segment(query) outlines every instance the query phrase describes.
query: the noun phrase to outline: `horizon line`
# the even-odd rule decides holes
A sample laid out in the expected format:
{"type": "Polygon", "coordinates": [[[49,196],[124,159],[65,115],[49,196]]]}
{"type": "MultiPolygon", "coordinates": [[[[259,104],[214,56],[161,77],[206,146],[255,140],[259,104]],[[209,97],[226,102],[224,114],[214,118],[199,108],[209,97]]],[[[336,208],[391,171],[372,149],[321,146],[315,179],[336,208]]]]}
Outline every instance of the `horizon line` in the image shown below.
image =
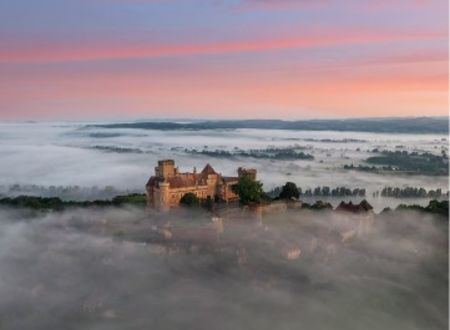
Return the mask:
{"type": "Polygon", "coordinates": [[[300,118],[296,119],[268,118],[259,118],[255,117],[251,118],[210,118],[204,117],[194,118],[172,117],[174,118],[166,117],[140,118],[131,118],[127,119],[115,118],[103,118],[81,119],[53,119],[47,120],[25,119],[0,119],[0,123],[34,123],[57,122],[93,122],[97,121],[134,122],[173,122],[177,121],[200,122],[223,121],[283,121],[287,122],[306,121],[346,120],[385,120],[408,119],[419,119],[423,118],[434,119],[445,119],[450,120],[450,115],[434,115],[429,116],[424,115],[420,116],[388,116],[372,117],[374,116],[366,117],[322,117],[300,118]]]}

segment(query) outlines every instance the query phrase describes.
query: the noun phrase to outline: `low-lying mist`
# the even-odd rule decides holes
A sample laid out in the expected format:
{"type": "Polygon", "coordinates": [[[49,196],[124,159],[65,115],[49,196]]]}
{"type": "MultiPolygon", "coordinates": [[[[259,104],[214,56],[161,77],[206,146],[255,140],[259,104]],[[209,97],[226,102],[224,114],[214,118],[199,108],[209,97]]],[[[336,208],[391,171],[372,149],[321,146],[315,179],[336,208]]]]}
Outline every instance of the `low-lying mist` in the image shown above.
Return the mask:
{"type": "Polygon", "coordinates": [[[162,244],[149,242],[155,227],[168,222],[173,226],[189,226],[200,221],[202,214],[187,211],[159,214],[131,208],[106,208],[102,209],[78,209],[49,213],[34,213],[22,210],[0,209],[0,329],[261,329],[446,329],[448,320],[448,221],[428,214],[398,211],[377,216],[372,232],[366,236],[343,242],[338,233],[349,221],[338,217],[332,212],[289,211],[265,216],[261,225],[249,221],[226,222],[218,244],[198,249],[166,250],[162,244]],[[279,253],[280,249],[293,245],[301,249],[300,257],[289,261],[279,253]]]}
{"type": "Polygon", "coordinates": [[[389,134],[379,134],[354,132],[265,130],[251,129],[223,130],[197,130],[172,131],[86,127],[87,123],[0,123],[0,155],[2,162],[0,169],[0,185],[7,186],[16,184],[46,186],[78,186],[82,188],[111,186],[120,191],[142,191],[158,160],[172,158],[181,171],[191,171],[194,166],[200,170],[207,163],[226,176],[236,175],[238,166],[255,167],[258,171],[258,176],[267,191],[290,180],[303,188],[314,188],[318,186],[347,186],[351,188],[364,188],[371,193],[393,183],[399,187],[409,186],[448,190],[447,176],[432,176],[397,174],[385,175],[367,172],[344,170],[342,166],[352,164],[356,166],[374,154],[367,151],[371,149],[430,152],[438,155],[448,147],[447,135],[389,134]],[[229,158],[217,158],[206,155],[185,153],[184,148],[200,150],[236,152],[236,148],[248,152],[255,149],[278,148],[292,148],[293,145],[314,156],[313,160],[303,159],[288,160],[241,157],[229,158]]]}

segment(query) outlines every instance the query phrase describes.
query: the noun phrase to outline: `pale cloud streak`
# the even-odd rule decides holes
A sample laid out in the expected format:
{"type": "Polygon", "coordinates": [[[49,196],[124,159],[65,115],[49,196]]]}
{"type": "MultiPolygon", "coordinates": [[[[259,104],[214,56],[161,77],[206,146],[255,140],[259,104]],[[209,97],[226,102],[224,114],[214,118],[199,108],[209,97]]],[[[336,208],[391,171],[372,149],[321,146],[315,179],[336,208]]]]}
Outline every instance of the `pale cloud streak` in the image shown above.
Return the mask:
{"type": "Polygon", "coordinates": [[[158,44],[146,43],[124,44],[98,42],[92,41],[78,44],[69,42],[43,44],[30,44],[5,47],[0,52],[0,62],[49,62],[95,60],[104,59],[118,59],[175,56],[194,55],[229,54],[247,52],[255,52],[303,48],[326,47],[342,45],[356,45],[396,41],[425,40],[439,40],[445,38],[445,34],[437,32],[415,32],[349,31],[324,32],[314,35],[308,35],[304,33],[298,33],[299,36],[285,36],[271,39],[257,38],[250,40],[238,40],[205,43],[175,44],[158,44]]]}

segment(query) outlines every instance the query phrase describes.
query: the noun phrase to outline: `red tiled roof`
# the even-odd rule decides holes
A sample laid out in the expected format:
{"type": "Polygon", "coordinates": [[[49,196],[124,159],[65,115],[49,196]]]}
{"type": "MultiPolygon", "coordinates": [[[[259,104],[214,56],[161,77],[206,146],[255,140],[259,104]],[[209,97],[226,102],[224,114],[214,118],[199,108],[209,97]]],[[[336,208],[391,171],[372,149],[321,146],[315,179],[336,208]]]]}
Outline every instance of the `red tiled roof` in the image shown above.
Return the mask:
{"type": "Polygon", "coordinates": [[[194,187],[197,184],[203,184],[203,180],[200,179],[198,175],[192,174],[179,174],[178,176],[172,177],[167,180],[169,183],[171,188],[194,187]]]}
{"type": "Polygon", "coordinates": [[[222,177],[223,181],[227,183],[230,182],[235,182],[239,181],[239,178],[237,177],[224,177],[226,176],[222,177]]]}
{"type": "Polygon", "coordinates": [[[170,178],[167,178],[165,181],[163,178],[156,176],[152,176],[148,181],[146,186],[158,186],[162,182],[166,181],[170,184],[170,188],[174,188],[193,187],[197,185],[206,185],[206,182],[202,175],[198,174],[188,173],[182,173],[170,178]]]}
{"type": "Polygon", "coordinates": [[[373,207],[366,201],[368,200],[363,199],[365,200],[361,201],[360,205],[364,210],[369,211],[373,209],[373,207]]]}
{"type": "Polygon", "coordinates": [[[148,181],[146,187],[155,186],[159,186],[159,183],[166,181],[170,184],[170,188],[174,188],[193,187],[197,185],[206,185],[207,183],[208,175],[217,175],[222,178],[223,182],[227,183],[239,181],[239,177],[221,177],[213,168],[209,163],[204,168],[200,173],[178,173],[174,176],[166,179],[156,176],[152,176],[148,181]]]}
{"type": "Polygon", "coordinates": [[[151,176],[153,177],[150,177],[146,185],[147,186],[153,186],[158,185],[156,184],[163,181],[163,178],[155,176],[151,176]]]}

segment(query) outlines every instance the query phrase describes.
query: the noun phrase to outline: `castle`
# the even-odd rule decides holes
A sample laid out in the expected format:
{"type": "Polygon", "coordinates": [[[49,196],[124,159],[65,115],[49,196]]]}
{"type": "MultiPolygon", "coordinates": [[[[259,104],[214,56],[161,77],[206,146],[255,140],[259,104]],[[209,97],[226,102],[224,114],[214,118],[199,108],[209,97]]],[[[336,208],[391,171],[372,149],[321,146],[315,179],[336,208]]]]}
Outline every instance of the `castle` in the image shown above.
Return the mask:
{"type": "Polygon", "coordinates": [[[155,175],[150,177],[146,185],[147,201],[147,206],[161,210],[166,210],[172,207],[179,205],[181,198],[187,193],[194,193],[200,200],[205,200],[209,198],[216,201],[228,202],[240,199],[233,191],[233,186],[238,183],[240,177],[247,175],[256,180],[256,170],[252,169],[238,168],[238,177],[230,177],[224,176],[216,172],[208,163],[199,174],[194,166],[193,172],[180,173],[173,160],[160,160],[155,168],[155,175]]]}

